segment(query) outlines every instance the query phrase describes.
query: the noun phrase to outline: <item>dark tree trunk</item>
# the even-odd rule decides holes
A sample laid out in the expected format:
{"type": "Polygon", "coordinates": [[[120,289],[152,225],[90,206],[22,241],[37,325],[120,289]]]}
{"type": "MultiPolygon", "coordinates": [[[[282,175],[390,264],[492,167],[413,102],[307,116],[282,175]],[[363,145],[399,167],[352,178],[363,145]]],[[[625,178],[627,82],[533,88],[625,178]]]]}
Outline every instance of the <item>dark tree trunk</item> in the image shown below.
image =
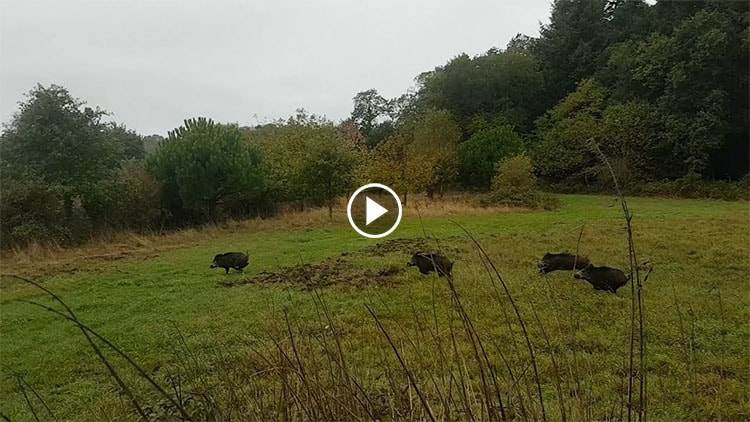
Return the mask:
{"type": "Polygon", "coordinates": [[[69,222],[71,221],[73,212],[73,202],[72,193],[68,192],[66,192],[63,199],[64,201],[64,213],[66,221],[69,222]]]}
{"type": "Polygon", "coordinates": [[[217,201],[215,200],[210,200],[208,206],[208,208],[209,218],[212,223],[216,223],[216,217],[217,201]]]}
{"type": "Polygon", "coordinates": [[[333,205],[335,198],[331,184],[330,178],[327,182],[327,193],[326,191],[328,209],[329,213],[329,220],[332,220],[332,211],[333,205]]]}

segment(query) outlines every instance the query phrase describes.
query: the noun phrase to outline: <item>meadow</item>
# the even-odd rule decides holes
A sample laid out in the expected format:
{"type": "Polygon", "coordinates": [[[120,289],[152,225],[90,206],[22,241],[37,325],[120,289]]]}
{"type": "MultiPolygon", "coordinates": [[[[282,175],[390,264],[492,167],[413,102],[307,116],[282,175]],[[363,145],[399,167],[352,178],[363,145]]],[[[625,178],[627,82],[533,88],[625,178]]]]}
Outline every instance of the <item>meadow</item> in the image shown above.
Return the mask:
{"type": "MultiPolygon", "coordinates": [[[[619,420],[626,418],[627,364],[630,330],[631,285],[613,294],[596,291],[567,271],[540,276],[535,265],[545,252],[579,250],[596,264],[627,269],[628,245],[619,202],[608,196],[563,195],[558,211],[480,208],[461,203],[412,201],[399,228],[385,240],[364,239],[350,229],[342,210],[329,222],[326,210],[312,210],[275,219],[237,222],[161,236],[126,236],[72,250],[29,249],[2,252],[2,273],[30,276],[64,299],[80,320],[124,351],[197,420],[292,419],[489,419],[501,411],[508,419],[619,420]],[[439,249],[455,261],[453,282],[405,267],[415,249],[439,249]],[[208,269],[215,253],[246,250],[252,259],[244,274],[208,269]],[[475,236],[507,284],[507,293],[461,227],[475,236]],[[521,329],[526,329],[535,355],[529,354],[521,329]],[[522,328],[512,306],[516,306],[525,324],[522,328]]],[[[750,207],[747,202],[632,197],[634,237],[640,261],[649,261],[654,270],[644,284],[648,389],[647,416],[653,420],[715,419],[746,420],[750,417],[748,274],[750,270],[750,207]]],[[[4,275],[0,283],[0,413],[17,420],[125,420],[138,419],[137,413],[75,325],[25,300],[60,308],[39,289],[4,275]]],[[[102,349],[150,419],[170,419],[180,413],[120,357],[102,345],[102,349]]]]}

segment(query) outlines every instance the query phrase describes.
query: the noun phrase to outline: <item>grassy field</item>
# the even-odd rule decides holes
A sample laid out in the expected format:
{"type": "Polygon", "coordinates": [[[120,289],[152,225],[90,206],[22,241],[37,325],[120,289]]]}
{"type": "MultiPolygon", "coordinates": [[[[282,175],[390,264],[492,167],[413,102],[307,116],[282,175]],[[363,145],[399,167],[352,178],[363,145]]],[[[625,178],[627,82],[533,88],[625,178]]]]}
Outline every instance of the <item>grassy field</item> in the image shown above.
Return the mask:
{"type": "MultiPolygon", "coordinates": [[[[379,241],[356,236],[340,214],[331,222],[302,215],[264,222],[249,222],[159,239],[144,239],[133,253],[103,253],[66,264],[15,254],[3,256],[2,273],[33,274],[69,304],[81,320],[124,350],[173,395],[187,397],[185,407],[200,419],[297,418],[427,418],[423,398],[437,418],[485,419],[493,411],[485,405],[483,382],[496,384],[510,417],[540,418],[542,411],[529,354],[507,297],[456,222],[475,234],[504,278],[528,330],[535,351],[545,410],[549,420],[618,419],[625,413],[631,284],[614,294],[598,292],[569,273],[537,274],[536,262],[547,251],[575,250],[580,228],[584,225],[580,248],[595,264],[627,268],[627,242],[619,204],[605,196],[564,196],[558,211],[486,210],[456,207],[426,208],[420,221],[412,209],[392,236],[379,241]],[[421,247],[444,250],[454,261],[454,293],[446,281],[405,267],[411,251],[421,247]],[[208,269],[214,254],[229,250],[248,251],[252,261],[243,275],[208,269]],[[485,348],[486,360],[473,350],[478,342],[485,348]],[[474,328],[467,328],[460,306],[474,328]]],[[[750,269],[750,206],[745,202],[635,198],[630,200],[640,261],[650,260],[654,269],[645,286],[649,418],[656,420],[701,419],[748,420],[750,412],[748,273],[750,269]]],[[[41,419],[96,420],[137,418],[131,407],[75,325],[21,299],[53,305],[39,290],[6,277],[2,279],[0,309],[0,412],[14,420],[34,420],[17,380],[22,377],[30,402],[41,419]],[[28,386],[41,396],[55,416],[51,417],[28,386]]],[[[175,413],[122,359],[104,350],[148,412],[156,417],[175,413]]]]}

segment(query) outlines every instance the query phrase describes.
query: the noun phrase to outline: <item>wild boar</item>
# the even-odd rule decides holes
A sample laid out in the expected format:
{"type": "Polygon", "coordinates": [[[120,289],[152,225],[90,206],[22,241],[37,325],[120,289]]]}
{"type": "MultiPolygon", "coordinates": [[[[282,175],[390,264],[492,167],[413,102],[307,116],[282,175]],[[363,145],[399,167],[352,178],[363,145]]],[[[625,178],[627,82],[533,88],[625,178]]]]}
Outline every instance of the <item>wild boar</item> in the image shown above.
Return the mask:
{"type": "Polygon", "coordinates": [[[553,271],[563,270],[570,271],[578,269],[579,270],[584,268],[591,263],[585,256],[577,256],[567,253],[562,253],[556,254],[550,253],[546,253],[538,264],[539,272],[543,274],[546,274],[553,271]]]}
{"type": "Polygon", "coordinates": [[[437,271],[438,276],[452,276],[452,270],[453,262],[444,256],[436,253],[429,253],[417,252],[413,254],[411,261],[406,266],[417,266],[421,274],[428,274],[433,271],[437,271]]]}
{"type": "Polygon", "coordinates": [[[247,254],[239,252],[228,252],[230,253],[217,254],[214,258],[210,268],[224,268],[227,275],[231,267],[238,271],[242,272],[249,262],[249,258],[247,254]]]}
{"type": "Polygon", "coordinates": [[[596,290],[604,290],[614,293],[628,282],[630,276],[626,276],[621,270],[614,268],[603,266],[597,267],[590,264],[574,275],[575,278],[587,280],[596,290]]]}

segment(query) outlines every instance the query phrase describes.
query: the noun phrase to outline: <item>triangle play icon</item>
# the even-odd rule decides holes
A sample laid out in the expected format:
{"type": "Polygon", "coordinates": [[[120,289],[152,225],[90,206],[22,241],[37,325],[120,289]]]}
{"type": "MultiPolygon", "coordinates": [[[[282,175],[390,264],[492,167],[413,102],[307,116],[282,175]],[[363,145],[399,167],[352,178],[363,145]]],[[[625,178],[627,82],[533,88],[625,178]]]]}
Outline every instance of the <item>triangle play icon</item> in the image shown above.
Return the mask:
{"type": "Polygon", "coordinates": [[[366,196],[366,225],[370,224],[388,212],[388,210],[370,198],[366,196]]]}

